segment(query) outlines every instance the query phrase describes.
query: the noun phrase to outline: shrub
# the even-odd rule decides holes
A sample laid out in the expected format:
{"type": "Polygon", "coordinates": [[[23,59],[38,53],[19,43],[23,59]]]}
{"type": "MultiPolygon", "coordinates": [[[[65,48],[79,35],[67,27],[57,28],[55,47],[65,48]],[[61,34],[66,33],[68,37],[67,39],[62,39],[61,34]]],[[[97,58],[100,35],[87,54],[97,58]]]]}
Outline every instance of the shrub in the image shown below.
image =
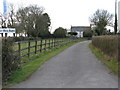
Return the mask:
{"type": "Polygon", "coordinates": [[[71,36],[75,36],[79,33],[75,32],[68,32],[68,34],[70,34],[71,36]]]}
{"type": "Polygon", "coordinates": [[[20,41],[25,41],[30,40],[41,39],[40,37],[25,37],[22,36],[18,37],[14,37],[14,40],[15,42],[20,41]]]}
{"type": "Polygon", "coordinates": [[[2,76],[3,84],[2,82],[3,85],[6,84],[9,79],[9,75],[10,77],[13,73],[11,72],[19,68],[20,66],[20,58],[18,53],[16,51],[15,53],[13,49],[12,45],[13,47],[13,42],[14,42],[13,38],[3,38],[2,41],[2,72],[3,78],[2,76]]]}
{"type": "Polygon", "coordinates": [[[18,36],[20,37],[14,37],[14,41],[16,42],[19,41],[23,41],[24,39],[24,37],[22,36],[18,36]]]}
{"type": "Polygon", "coordinates": [[[92,37],[93,34],[92,30],[87,30],[83,32],[83,37],[92,37]]]}
{"type": "Polygon", "coordinates": [[[54,32],[54,37],[57,38],[65,38],[67,33],[67,30],[61,27],[57,28],[54,32]]]}

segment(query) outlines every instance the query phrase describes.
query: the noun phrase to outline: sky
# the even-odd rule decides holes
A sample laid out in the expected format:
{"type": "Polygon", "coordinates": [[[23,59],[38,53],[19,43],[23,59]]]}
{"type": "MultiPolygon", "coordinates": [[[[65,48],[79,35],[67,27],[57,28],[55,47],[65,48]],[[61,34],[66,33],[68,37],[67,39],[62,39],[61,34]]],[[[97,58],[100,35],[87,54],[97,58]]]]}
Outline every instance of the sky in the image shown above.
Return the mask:
{"type": "MultiPolygon", "coordinates": [[[[23,7],[27,6],[34,4],[38,4],[36,5],[41,6],[45,8],[44,12],[48,13],[51,19],[51,31],[53,32],[56,28],[61,27],[68,29],[70,29],[71,26],[89,26],[90,24],[89,17],[92,16],[93,13],[98,9],[104,9],[113,14],[114,14],[114,6],[115,0],[7,0],[8,3],[13,3],[16,9],[16,11],[19,7],[23,7]]],[[[0,11],[2,14],[3,10],[3,0],[0,0],[0,11]]],[[[119,1],[120,1],[120,0],[117,0],[119,1]]]]}

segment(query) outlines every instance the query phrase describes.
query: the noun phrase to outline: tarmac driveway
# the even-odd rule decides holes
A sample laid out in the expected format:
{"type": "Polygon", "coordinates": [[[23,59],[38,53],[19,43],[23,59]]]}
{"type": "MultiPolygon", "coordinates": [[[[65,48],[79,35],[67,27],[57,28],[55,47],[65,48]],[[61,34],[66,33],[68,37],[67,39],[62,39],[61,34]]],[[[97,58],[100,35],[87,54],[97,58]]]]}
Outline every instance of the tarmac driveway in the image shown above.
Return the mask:
{"type": "Polygon", "coordinates": [[[91,41],[85,41],[76,44],[70,47],[61,53],[57,55],[43,65],[34,73],[26,80],[12,87],[13,88],[117,88],[118,86],[118,77],[110,73],[109,69],[96,58],[95,56],[90,50],[88,46],[90,42],[91,41]]]}

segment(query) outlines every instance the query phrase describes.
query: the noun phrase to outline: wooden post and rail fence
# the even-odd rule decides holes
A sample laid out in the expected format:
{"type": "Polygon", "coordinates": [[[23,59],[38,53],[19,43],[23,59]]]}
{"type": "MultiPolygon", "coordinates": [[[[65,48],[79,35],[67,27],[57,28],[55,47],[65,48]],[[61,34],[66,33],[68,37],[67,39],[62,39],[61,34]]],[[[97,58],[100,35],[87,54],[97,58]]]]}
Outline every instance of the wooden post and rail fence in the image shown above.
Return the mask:
{"type": "Polygon", "coordinates": [[[26,56],[30,57],[31,54],[37,54],[38,52],[42,53],[41,52],[49,50],[53,48],[56,48],[60,46],[65,45],[71,42],[77,41],[80,39],[70,39],[66,38],[64,39],[47,39],[35,40],[23,41],[15,42],[15,46],[17,47],[17,51],[16,49],[15,52],[18,52],[20,57],[25,57],[26,56]]]}

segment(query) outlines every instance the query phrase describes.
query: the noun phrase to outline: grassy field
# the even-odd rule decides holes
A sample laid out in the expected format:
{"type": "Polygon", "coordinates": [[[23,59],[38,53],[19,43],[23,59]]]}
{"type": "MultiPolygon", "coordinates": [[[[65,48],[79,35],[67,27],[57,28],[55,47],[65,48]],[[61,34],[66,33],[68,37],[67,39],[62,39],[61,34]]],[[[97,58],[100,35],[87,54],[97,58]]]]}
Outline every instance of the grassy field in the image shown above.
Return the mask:
{"type": "Polygon", "coordinates": [[[76,42],[72,42],[66,45],[61,46],[58,48],[54,48],[51,50],[44,52],[39,55],[34,56],[29,60],[28,58],[24,58],[24,60],[28,61],[26,64],[22,65],[21,69],[14,71],[14,75],[10,77],[10,79],[8,83],[3,87],[8,87],[15,84],[20,82],[26,79],[35,71],[36,71],[37,68],[41,66],[44,62],[48,60],[59,53],[63,51],[67,48],[71,46],[76,43],[80,42],[80,41],[85,41],[83,40],[81,40],[76,42]]]}
{"type": "MultiPolygon", "coordinates": [[[[21,45],[21,49],[27,48],[28,47],[28,42],[25,42],[20,44],[21,45]]],[[[42,40],[42,44],[41,41],[37,41],[37,45],[44,44],[45,44],[45,40],[42,40]]],[[[15,44],[13,47],[16,52],[18,49],[18,44],[15,44]]],[[[21,53],[21,55],[23,55],[29,52],[28,51],[27,49],[25,51],[24,49],[21,53]]],[[[35,46],[35,41],[31,41],[30,44],[30,46],[35,46]]],[[[35,48],[30,48],[30,51],[35,51],[35,48]]],[[[37,46],[37,50],[41,49],[40,48],[40,46],[37,46]]],[[[49,40],[46,40],[46,43],[50,43],[49,42],[49,40]]],[[[46,45],[42,45],[42,50],[45,46],[46,45]]],[[[47,44],[46,47],[50,46],[47,44]]],[[[51,40],[50,40],[51,43],[53,41],[51,40]]],[[[59,39],[58,41],[60,41],[59,39]]]]}
{"type": "Polygon", "coordinates": [[[112,58],[112,59],[107,55],[104,54],[101,50],[96,48],[91,44],[89,46],[91,50],[101,62],[105,64],[109,69],[110,67],[110,70],[116,74],[119,74],[120,72],[119,70],[118,72],[118,61],[116,59],[112,58]]]}
{"type": "MultiPolygon", "coordinates": [[[[46,44],[46,46],[44,45],[45,44],[45,40],[42,40],[42,44],[41,41],[37,41],[37,45],[43,44],[42,47],[43,50],[45,47],[49,47],[49,44],[46,44]]],[[[23,43],[20,43],[20,47],[21,47],[21,49],[27,48],[28,47],[28,42],[23,42],[23,43]]],[[[21,64],[24,64],[24,63],[28,62],[28,56],[22,57],[21,64]]],[[[21,56],[22,56],[28,53],[28,49],[24,50],[21,51],[21,56]]],[[[18,50],[18,44],[16,44],[13,46],[13,49],[16,51],[18,50]]],[[[30,42],[30,46],[35,46],[35,44],[36,42],[35,41],[32,41],[30,42]]],[[[30,52],[34,52],[35,51],[35,47],[32,48],[30,48],[30,52]]],[[[54,42],[54,40],[52,41],[52,39],[50,41],[49,40],[46,40],[46,43],[51,43],[51,42],[54,42]]],[[[30,54],[30,57],[29,58],[33,57],[35,54],[30,54]]],[[[40,46],[37,46],[37,50],[39,50],[41,47],[40,46]]],[[[41,52],[44,52],[45,50],[42,51],[41,52],[37,52],[37,54],[40,54],[41,52]]],[[[62,39],[57,39],[57,41],[61,41],[62,39]]],[[[49,49],[46,49],[46,50],[49,50],[49,49]]],[[[65,43],[66,41],[64,41],[65,43]]],[[[64,39],[65,40],[65,39],[64,39]]],[[[51,44],[50,44],[51,45],[51,44]]]]}
{"type": "MultiPolygon", "coordinates": [[[[26,43],[21,43],[21,49],[29,47],[28,46],[28,42],[24,42],[26,43]]],[[[15,51],[18,50],[18,44],[16,44],[15,43],[14,48],[15,51]]],[[[30,46],[34,46],[35,45],[35,41],[31,41],[30,46]]],[[[40,45],[41,43],[41,41],[37,41],[37,45],[40,45]]],[[[42,40],[42,44],[45,44],[45,40],[42,40]]],[[[50,43],[49,42],[49,40],[46,40],[46,43],[50,43]]],[[[50,40],[50,42],[52,42],[52,40],[50,40]]],[[[60,41],[60,40],[59,39],[59,41],[60,41]]]]}

